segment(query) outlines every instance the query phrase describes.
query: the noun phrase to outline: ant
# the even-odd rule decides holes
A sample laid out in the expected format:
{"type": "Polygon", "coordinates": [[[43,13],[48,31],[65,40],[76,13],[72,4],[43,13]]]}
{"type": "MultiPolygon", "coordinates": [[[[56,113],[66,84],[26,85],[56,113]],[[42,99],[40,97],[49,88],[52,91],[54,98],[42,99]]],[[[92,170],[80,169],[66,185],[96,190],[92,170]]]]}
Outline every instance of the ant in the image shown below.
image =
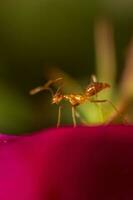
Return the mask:
{"type": "Polygon", "coordinates": [[[73,94],[75,93],[67,94],[63,94],[61,89],[62,87],[62,83],[60,87],[58,87],[57,91],[54,93],[53,89],[50,87],[54,84],[63,80],[62,76],[58,78],[53,80],[49,80],[48,82],[41,86],[35,88],[30,91],[30,95],[33,95],[41,91],[47,90],[50,91],[50,92],[52,96],[52,104],[56,104],[59,105],[58,114],[57,127],[61,126],[60,125],[61,117],[61,111],[62,107],[60,104],[61,101],[64,100],[68,101],[71,104],[72,108],[72,114],[73,124],[75,128],[76,126],[76,115],[77,115],[76,111],[76,107],[88,101],[92,103],[103,103],[107,102],[114,108],[118,115],[120,115],[123,117],[121,113],[119,111],[110,100],[104,99],[105,100],[100,100],[96,99],[96,100],[90,98],[96,95],[101,91],[107,88],[110,88],[110,86],[108,83],[98,82],[97,81],[95,76],[93,74],[91,78],[92,79],[91,83],[87,85],[87,86],[82,94],[73,94]]]}

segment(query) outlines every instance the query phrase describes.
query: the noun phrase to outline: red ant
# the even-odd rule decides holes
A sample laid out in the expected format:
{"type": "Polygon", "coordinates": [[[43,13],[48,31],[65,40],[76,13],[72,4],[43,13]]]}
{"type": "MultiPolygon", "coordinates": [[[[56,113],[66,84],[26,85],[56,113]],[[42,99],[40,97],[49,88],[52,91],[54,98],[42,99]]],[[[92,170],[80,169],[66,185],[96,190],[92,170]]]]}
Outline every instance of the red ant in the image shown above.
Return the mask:
{"type": "Polygon", "coordinates": [[[77,106],[82,104],[88,101],[94,103],[103,103],[108,102],[115,110],[120,116],[121,114],[111,101],[106,99],[102,100],[100,100],[96,99],[96,100],[90,98],[95,95],[96,95],[101,91],[107,88],[110,88],[110,86],[108,83],[98,82],[97,83],[96,79],[94,75],[92,77],[92,81],[86,88],[83,94],[73,94],[75,93],[67,94],[63,94],[61,90],[62,86],[58,87],[57,91],[54,94],[52,87],[51,89],[51,85],[63,80],[62,79],[61,77],[53,80],[50,80],[45,84],[36,88],[32,89],[30,92],[31,95],[33,95],[39,92],[44,90],[48,90],[51,92],[52,98],[52,104],[56,104],[59,105],[58,116],[57,127],[61,126],[60,125],[61,115],[61,110],[62,106],[58,104],[63,100],[64,100],[68,101],[71,104],[72,108],[72,116],[74,128],[76,125],[76,110],[75,110],[77,106]]]}

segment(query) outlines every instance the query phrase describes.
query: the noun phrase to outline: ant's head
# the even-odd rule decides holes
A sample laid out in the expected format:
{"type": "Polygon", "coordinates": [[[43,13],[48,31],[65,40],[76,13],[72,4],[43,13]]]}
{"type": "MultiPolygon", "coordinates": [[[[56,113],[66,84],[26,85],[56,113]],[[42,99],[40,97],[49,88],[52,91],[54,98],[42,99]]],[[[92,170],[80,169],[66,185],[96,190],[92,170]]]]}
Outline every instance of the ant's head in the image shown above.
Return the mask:
{"type": "Polygon", "coordinates": [[[52,104],[59,104],[63,98],[63,95],[59,92],[57,92],[57,93],[53,95],[52,102],[52,104]]]}

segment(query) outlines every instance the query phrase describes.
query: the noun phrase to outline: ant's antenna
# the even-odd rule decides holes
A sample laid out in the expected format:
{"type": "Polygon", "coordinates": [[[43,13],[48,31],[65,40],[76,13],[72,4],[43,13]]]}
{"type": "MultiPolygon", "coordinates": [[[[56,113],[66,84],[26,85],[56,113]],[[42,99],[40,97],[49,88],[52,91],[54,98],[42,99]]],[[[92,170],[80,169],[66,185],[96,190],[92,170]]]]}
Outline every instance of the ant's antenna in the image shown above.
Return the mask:
{"type": "Polygon", "coordinates": [[[42,91],[46,90],[50,91],[50,92],[53,98],[54,93],[52,89],[48,87],[49,88],[47,88],[43,86],[40,86],[35,88],[31,90],[30,91],[30,95],[34,95],[42,91]]]}
{"type": "Polygon", "coordinates": [[[54,94],[54,93],[52,89],[53,88],[50,88],[51,85],[63,79],[60,77],[60,78],[58,78],[54,80],[49,80],[48,82],[41,86],[35,88],[30,91],[30,95],[34,95],[42,91],[46,90],[50,91],[50,92],[53,98],[54,94]]]}
{"type": "Polygon", "coordinates": [[[62,86],[58,87],[58,88],[55,93],[54,96],[55,96],[61,93],[61,90],[62,86]]]}

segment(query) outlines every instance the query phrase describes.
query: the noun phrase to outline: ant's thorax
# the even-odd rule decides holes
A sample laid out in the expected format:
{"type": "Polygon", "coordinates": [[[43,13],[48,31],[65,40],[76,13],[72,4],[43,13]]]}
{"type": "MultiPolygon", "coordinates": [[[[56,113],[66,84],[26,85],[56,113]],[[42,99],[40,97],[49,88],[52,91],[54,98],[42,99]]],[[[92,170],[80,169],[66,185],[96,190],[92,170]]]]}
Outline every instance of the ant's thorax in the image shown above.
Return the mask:
{"type": "Polygon", "coordinates": [[[81,104],[86,103],[84,102],[88,100],[87,99],[85,95],[83,94],[65,94],[67,95],[63,95],[64,100],[69,101],[69,103],[73,106],[77,106],[81,104]]]}

